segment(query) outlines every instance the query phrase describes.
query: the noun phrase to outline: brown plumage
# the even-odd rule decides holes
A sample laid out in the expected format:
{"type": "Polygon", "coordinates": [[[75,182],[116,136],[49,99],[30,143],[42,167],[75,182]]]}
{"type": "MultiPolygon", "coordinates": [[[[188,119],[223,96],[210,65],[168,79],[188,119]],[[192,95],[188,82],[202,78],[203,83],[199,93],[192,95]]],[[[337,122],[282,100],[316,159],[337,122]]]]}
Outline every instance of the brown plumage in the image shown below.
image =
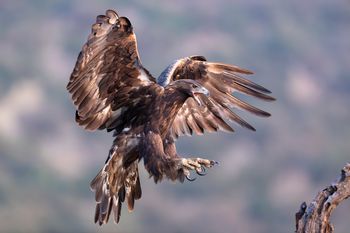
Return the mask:
{"type": "Polygon", "coordinates": [[[100,225],[108,222],[111,213],[113,212],[115,223],[119,222],[122,203],[126,201],[129,211],[133,210],[135,200],[141,198],[141,189],[137,163],[143,158],[146,169],[156,182],[166,178],[183,182],[186,177],[190,181],[190,171],[194,171],[201,176],[204,170],[214,165],[215,161],[199,158],[182,158],[176,153],[175,140],[179,135],[201,134],[221,130],[233,133],[233,128],[226,121],[233,121],[248,129],[255,130],[250,124],[233,112],[234,107],[245,110],[259,116],[267,117],[271,115],[233,96],[235,91],[267,101],[275,100],[269,95],[270,91],[259,85],[242,77],[253,72],[232,65],[209,62],[202,56],[192,56],[177,60],[166,68],[156,80],[142,65],[138,54],[136,39],[131,23],[126,17],[119,17],[115,11],[107,10],[105,15],[98,16],[86,43],[83,47],[70,78],[67,88],[76,107],[76,122],[88,130],[104,129],[114,132],[115,139],[106,162],[104,166],[91,183],[91,188],[95,193],[96,206],[95,219],[100,225]]]}

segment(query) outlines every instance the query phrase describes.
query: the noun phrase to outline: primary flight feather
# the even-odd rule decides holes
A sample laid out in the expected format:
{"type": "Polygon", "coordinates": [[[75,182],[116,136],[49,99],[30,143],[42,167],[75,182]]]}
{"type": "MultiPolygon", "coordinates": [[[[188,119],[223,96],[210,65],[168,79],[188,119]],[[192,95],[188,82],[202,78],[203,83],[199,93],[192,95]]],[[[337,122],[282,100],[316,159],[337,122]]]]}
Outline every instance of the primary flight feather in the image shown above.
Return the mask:
{"type": "Polygon", "coordinates": [[[138,52],[136,38],[130,21],[125,17],[119,17],[114,10],[107,10],[105,15],[97,16],[96,23],[92,25],[92,30],[78,57],[75,67],[71,75],[67,88],[76,107],[76,122],[88,130],[105,129],[109,131],[114,131],[114,141],[104,166],[91,183],[91,188],[95,193],[96,206],[95,219],[100,225],[107,223],[112,211],[115,223],[119,223],[122,203],[126,202],[129,210],[134,209],[134,201],[140,198],[142,194],[138,170],[138,163],[142,158],[146,169],[156,182],[160,181],[165,178],[182,182],[186,179],[191,180],[189,171],[193,171],[202,176],[206,168],[212,167],[216,161],[199,158],[183,158],[176,153],[175,139],[182,135],[201,134],[220,130],[233,132],[232,128],[226,121],[232,121],[251,130],[255,130],[250,124],[236,114],[233,109],[237,108],[245,110],[259,116],[268,117],[270,114],[241,100],[232,94],[238,92],[267,101],[273,101],[269,90],[241,76],[252,74],[251,71],[235,66],[221,63],[209,62],[202,56],[192,56],[176,60],[164,70],[158,78],[154,78],[142,65],[138,52]]]}

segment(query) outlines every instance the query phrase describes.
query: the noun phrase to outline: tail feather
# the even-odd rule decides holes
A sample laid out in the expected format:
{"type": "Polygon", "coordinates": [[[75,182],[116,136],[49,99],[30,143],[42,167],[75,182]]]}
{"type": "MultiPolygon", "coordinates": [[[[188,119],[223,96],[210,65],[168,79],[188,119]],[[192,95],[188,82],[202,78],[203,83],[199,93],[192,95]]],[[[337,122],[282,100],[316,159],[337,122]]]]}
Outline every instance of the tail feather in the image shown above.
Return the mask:
{"type": "Polygon", "coordinates": [[[113,212],[114,218],[114,222],[118,223],[120,219],[122,203],[127,199],[127,204],[129,211],[133,211],[135,200],[140,199],[142,194],[138,170],[138,162],[137,160],[127,168],[113,169],[107,165],[103,168],[91,182],[90,187],[95,193],[96,207],[94,221],[100,225],[107,223],[109,219],[111,212],[113,212]]]}
{"type": "Polygon", "coordinates": [[[141,198],[142,194],[141,185],[140,181],[139,176],[137,176],[137,180],[135,186],[135,195],[134,193],[135,200],[137,200],[141,198]]]}
{"type": "Polygon", "coordinates": [[[125,195],[127,202],[128,210],[131,212],[134,208],[134,204],[135,200],[140,199],[142,194],[139,176],[138,174],[138,170],[137,163],[135,163],[131,166],[135,166],[128,174],[124,183],[125,185],[125,195]]]}
{"type": "MultiPolygon", "coordinates": [[[[104,187],[103,190],[104,188],[103,192],[102,199],[100,203],[100,213],[103,214],[107,214],[105,213],[109,212],[110,207],[111,197],[109,190],[106,190],[104,187]]],[[[106,186],[105,184],[102,186],[106,186]]]]}
{"type": "Polygon", "coordinates": [[[112,210],[113,208],[114,217],[114,221],[115,223],[119,223],[120,218],[121,214],[121,211],[122,203],[119,198],[118,199],[115,195],[113,198],[113,206],[112,210]]]}

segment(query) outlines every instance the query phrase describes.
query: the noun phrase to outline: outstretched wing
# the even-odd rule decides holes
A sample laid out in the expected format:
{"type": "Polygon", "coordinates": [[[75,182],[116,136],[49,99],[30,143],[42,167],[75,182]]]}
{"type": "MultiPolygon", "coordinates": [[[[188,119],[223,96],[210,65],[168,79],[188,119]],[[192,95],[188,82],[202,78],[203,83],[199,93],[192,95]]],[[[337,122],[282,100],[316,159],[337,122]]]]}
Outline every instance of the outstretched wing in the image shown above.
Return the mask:
{"type": "Polygon", "coordinates": [[[174,63],[158,78],[157,82],[162,85],[166,85],[174,80],[183,79],[190,79],[195,80],[210,91],[209,98],[203,95],[199,96],[200,104],[191,97],[187,100],[179,111],[172,125],[172,133],[175,138],[181,135],[190,135],[194,132],[202,135],[205,131],[212,132],[220,130],[233,132],[232,127],[225,120],[233,121],[246,128],[251,130],[255,130],[251,125],[231,110],[236,108],[245,110],[259,116],[266,117],[270,116],[270,114],[241,100],[232,94],[236,92],[242,93],[246,95],[255,97],[267,101],[276,100],[269,95],[271,92],[265,88],[251,81],[240,76],[242,74],[252,74],[251,71],[231,65],[219,63],[207,62],[205,58],[201,56],[192,56],[192,57],[181,59],[174,63]]]}
{"type": "Polygon", "coordinates": [[[142,68],[138,54],[137,47],[136,38],[133,32],[131,23],[127,18],[118,16],[116,12],[112,10],[107,10],[105,15],[101,15],[97,16],[96,23],[92,25],[92,30],[85,45],[79,55],[74,69],[71,75],[67,88],[77,109],[76,114],[76,121],[86,129],[93,130],[107,128],[114,123],[136,97],[143,97],[136,93],[142,91],[141,87],[145,87],[154,84],[154,80],[146,70],[142,68]]]}

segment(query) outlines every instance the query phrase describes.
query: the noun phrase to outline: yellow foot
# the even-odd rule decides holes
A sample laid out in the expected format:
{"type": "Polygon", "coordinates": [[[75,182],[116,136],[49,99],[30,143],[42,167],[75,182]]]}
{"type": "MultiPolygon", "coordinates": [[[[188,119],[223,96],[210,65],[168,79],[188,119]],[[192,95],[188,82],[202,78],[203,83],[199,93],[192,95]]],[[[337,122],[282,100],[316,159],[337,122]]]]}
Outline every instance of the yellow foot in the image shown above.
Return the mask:
{"type": "Polygon", "coordinates": [[[206,168],[210,168],[217,164],[218,164],[218,162],[211,160],[199,158],[182,158],[181,161],[183,171],[185,176],[187,180],[192,181],[193,181],[197,178],[191,178],[190,175],[190,171],[195,171],[198,175],[202,176],[206,175],[205,170],[206,172],[206,168]]]}

